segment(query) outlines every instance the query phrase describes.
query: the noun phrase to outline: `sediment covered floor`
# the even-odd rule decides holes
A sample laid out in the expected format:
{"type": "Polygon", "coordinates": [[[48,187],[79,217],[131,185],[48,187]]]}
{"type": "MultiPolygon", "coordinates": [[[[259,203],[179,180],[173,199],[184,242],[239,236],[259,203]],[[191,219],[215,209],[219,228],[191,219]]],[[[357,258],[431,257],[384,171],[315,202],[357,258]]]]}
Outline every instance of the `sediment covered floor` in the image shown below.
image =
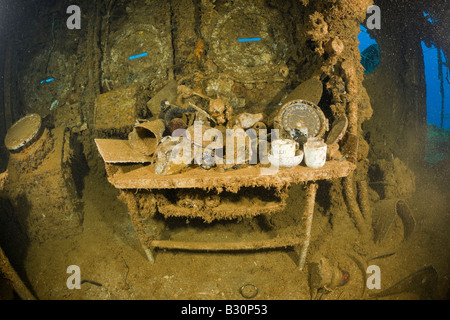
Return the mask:
{"type": "MultiPolygon", "coordinates": [[[[85,178],[83,197],[85,211],[84,230],[82,234],[63,240],[53,240],[40,245],[33,245],[29,248],[24,267],[29,281],[37,297],[41,299],[244,299],[239,290],[244,284],[251,283],[259,289],[255,299],[311,299],[307,270],[298,271],[294,253],[289,250],[278,250],[237,253],[213,253],[170,251],[157,251],[156,264],[150,265],[137,239],[125,205],[116,198],[119,192],[105,180],[92,173],[85,178]],[[68,275],[65,271],[69,265],[78,265],[81,270],[81,278],[102,284],[101,288],[89,283],[83,283],[80,290],[69,290],[66,285],[68,275]]],[[[448,188],[441,174],[446,173],[441,171],[436,173],[429,171],[418,175],[416,192],[409,203],[417,223],[417,227],[411,240],[393,256],[379,259],[375,262],[382,270],[382,289],[386,289],[411,273],[432,264],[440,276],[437,287],[433,299],[448,299],[450,261],[449,252],[450,238],[447,227],[450,221],[449,200],[442,188],[448,188]],[[437,173],[441,178],[436,180],[437,173]]],[[[328,294],[321,295],[320,299],[367,299],[372,292],[367,290],[362,294],[364,285],[361,270],[353,266],[345,256],[347,244],[354,241],[355,233],[343,233],[340,225],[331,231],[327,228],[328,218],[320,212],[316,212],[313,225],[313,238],[310,254],[328,256],[332,254],[350,267],[350,282],[328,294]]],[[[419,299],[418,292],[405,292],[400,294],[385,297],[384,299],[419,299]]],[[[238,225],[227,225],[227,232],[245,232],[245,228],[238,225]]],[[[292,200],[286,210],[296,210],[292,200]]],[[[185,230],[179,228],[177,232],[190,232],[187,224],[185,230]]],[[[292,193],[299,187],[292,187],[292,193]]]]}

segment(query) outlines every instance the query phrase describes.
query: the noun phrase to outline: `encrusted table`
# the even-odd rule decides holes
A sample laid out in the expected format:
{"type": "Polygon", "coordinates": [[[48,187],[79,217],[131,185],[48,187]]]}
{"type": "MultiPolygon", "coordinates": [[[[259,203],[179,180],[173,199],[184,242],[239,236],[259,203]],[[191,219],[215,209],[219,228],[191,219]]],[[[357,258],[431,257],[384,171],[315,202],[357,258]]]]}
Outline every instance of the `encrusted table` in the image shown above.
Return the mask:
{"type": "Polygon", "coordinates": [[[294,246],[300,249],[299,260],[299,268],[303,269],[308,249],[318,181],[346,177],[355,169],[355,165],[348,161],[328,161],[322,168],[314,169],[301,165],[291,168],[274,170],[258,165],[248,166],[243,168],[228,170],[213,169],[205,170],[198,167],[189,168],[180,173],[166,176],[155,174],[153,166],[150,165],[151,159],[133,151],[125,140],[97,139],[95,141],[105,163],[109,182],[121,191],[121,199],[127,204],[134,227],[150,262],[154,262],[153,248],[214,251],[235,250],[253,250],[294,246]],[[217,242],[178,241],[162,239],[160,229],[152,219],[157,211],[166,217],[181,217],[201,218],[206,222],[221,219],[232,219],[240,217],[250,217],[262,214],[269,214],[284,210],[289,185],[298,183],[306,183],[306,203],[304,208],[305,228],[303,236],[276,236],[269,239],[233,242],[229,241],[217,242]],[[246,206],[236,205],[236,199],[250,204],[246,206]]]}

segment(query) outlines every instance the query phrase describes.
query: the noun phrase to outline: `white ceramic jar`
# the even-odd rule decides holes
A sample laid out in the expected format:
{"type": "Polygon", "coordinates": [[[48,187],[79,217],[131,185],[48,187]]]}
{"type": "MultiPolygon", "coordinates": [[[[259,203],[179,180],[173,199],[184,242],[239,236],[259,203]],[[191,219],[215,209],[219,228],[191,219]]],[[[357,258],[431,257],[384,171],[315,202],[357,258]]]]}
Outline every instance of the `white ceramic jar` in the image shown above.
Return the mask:
{"type": "Polygon", "coordinates": [[[303,145],[304,152],[304,156],[306,165],[311,168],[318,168],[323,167],[326,161],[327,145],[321,138],[308,138],[307,142],[303,145]]]}

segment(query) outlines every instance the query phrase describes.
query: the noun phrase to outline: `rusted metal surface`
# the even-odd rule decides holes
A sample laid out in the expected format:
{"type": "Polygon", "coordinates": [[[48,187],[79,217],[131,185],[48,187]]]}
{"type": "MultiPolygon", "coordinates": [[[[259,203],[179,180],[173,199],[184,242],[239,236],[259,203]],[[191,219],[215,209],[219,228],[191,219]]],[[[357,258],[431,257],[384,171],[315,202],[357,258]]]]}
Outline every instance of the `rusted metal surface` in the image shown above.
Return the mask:
{"type": "Polygon", "coordinates": [[[9,128],[5,137],[5,145],[7,149],[11,151],[15,151],[28,145],[32,143],[38,136],[41,132],[41,117],[37,114],[28,114],[20,119],[9,128]]]}
{"type": "MultiPolygon", "coordinates": [[[[144,122],[142,123],[136,124],[132,132],[129,134],[128,139],[130,145],[133,149],[138,151],[143,154],[149,156],[153,155],[159,143],[163,137],[163,135],[165,128],[164,121],[161,119],[156,119],[158,120],[144,122]]],[[[119,148],[116,152],[122,152],[119,148]]]]}
{"type": "Polygon", "coordinates": [[[36,298],[33,294],[24,283],[12,266],[9,260],[3,251],[0,246],[0,270],[3,275],[10,281],[12,286],[22,300],[36,300],[36,298]]]}
{"type": "Polygon", "coordinates": [[[368,183],[366,180],[362,180],[357,182],[358,190],[358,201],[360,206],[361,212],[367,224],[370,226],[372,225],[372,208],[370,199],[369,194],[369,188],[368,183]]]}
{"type": "Polygon", "coordinates": [[[100,154],[106,163],[147,163],[151,162],[151,158],[131,148],[129,141],[125,140],[113,139],[94,139],[100,154]]]}
{"type": "Polygon", "coordinates": [[[242,187],[254,187],[258,186],[269,187],[283,187],[295,183],[340,178],[348,175],[354,170],[355,165],[347,161],[328,161],[322,168],[314,169],[303,166],[298,166],[288,169],[280,169],[272,175],[262,175],[261,172],[262,167],[256,166],[222,172],[216,171],[206,171],[200,168],[193,168],[182,173],[166,176],[158,175],[154,173],[154,168],[147,166],[125,173],[118,173],[108,178],[110,183],[119,189],[162,189],[185,188],[220,189],[224,188],[229,191],[238,190],[242,187]]]}
{"type": "Polygon", "coordinates": [[[362,214],[357,201],[355,191],[354,180],[353,173],[348,176],[344,178],[343,183],[345,196],[349,210],[349,214],[354,222],[356,227],[362,235],[367,236],[370,234],[370,230],[362,214]]]}
{"type": "Polygon", "coordinates": [[[334,122],[330,131],[328,134],[326,141],[327,144],[330,145],[337,143],[342,139],[345,134],[346,131],[348,126],[348,121],[347,116],[343,115],[334,121],[336,122],[334,122]]]}
{"type": "Polygon", "coordinates": [[[81,200],[78,195],[75,182],[72,175],[73,146],[70,137],[70,132],[63,127],[59,127],[52,130],[45,129],[38,140],[20,152],[10,153],[8,165],[8,179],[4,187],[6,193],[12,204],[17,215],[25,218],[19,220],[22,228],[27,231],[28,237],[32,240],[43,242],[49,239],[61,239],[82,232],[83,213],[81,200]]]}
{"type": "MultiPolygon", "coordinates": [[[[306,218],[305,232],[300,236],[288,236],[282,237],[278,236],[273,238],[267,239],[248,241],[239,241],[219,242],[170,240],[160,239],[160,234],[159,229],[153,220],[153,215],[156,211],[156,203],[159,201],[143,201],[142,197],[148,200],[156,200],[154,192],[148,191],[142,191],[137,193],[131,190],[122,190],[121,196],[128,206],[133,224],[140,240],[143,248],[149,259],[150,263],[154,263],[153,251],[155,248],[170,249],[202,251],[224,251],[247,250],[255,250],[277,248],[296,247],[300,247],[300,252],[299,267],[301,271],[304,267],[309,246],[316,194],[318,186],[314,181],[308,185],[307,192],[307,198],[304,210],[304,214],[306,218]],[[149,228],[155,230],[151,235],[145,231],[149,227],[148,222],[153,227],[149,228]],[[148,205],[148,203],[155,203],[155,205],[148,205]],[[152,212],[143,212],[148,209],[152,212]]],[[[183,211],[182,208],[172,205],[171,209],[178,211],[175,215],[182,216],[189,216],[190,214],[183,211]]],[[[164,211],[164,208],[158,208],[158,211],[164,211]]],[[[284,201],[279,202],[284,204],[284,201]]]]}
{"type": "MultiPolygon", "coordinates": [[[[122,201],[126,203],[129,211],[131,220],[134,228],[136,230],[137,236],[146,255],[150,263],[154,263],[153,249],[150,245],[151,241],[155,240],[156,236],[147,234],[145,230],[146,230],[146,225],[142,216],[137,202],[136,195],[129,191],[122,191],[119,197],[122,201]]],[[[147,213],[150,218],[156,212],[150,212],[152,213],[147,213]]],[[[147,197],[153,198],[155,195],[151,194],[147,197]]],[[[152,224],[153,219],[146,219],[152,224]]],[[[153,209],[156,211],[156,208],[153,209]]]]}
{"type": "Polygon", "coordinates": [[[356,102],[350,102],[348,105],[348,134],[349,138],[346,144],[349,150],[347,159],[356,164],[357,159],[358,147],[359,143],[358,132],[358,106],[356,102]]]}
{"type": "Polygon", "coordinates": [[[189,208],[185,208],[175,205],[158,206],[159,212],[165,216],[172,217],[197,217],[201,218],[207,222],[210,222],[216,219],[221,219],[225,218],[230,219],[246,217],[252,217],[258,215],[275,213],[281,211],[285,208],[286,204],[285,202],[262,202],[258,205],[253,205],[249,207],[236,207],[229,203],[227,204],[222,204],[214,208],[202,207],[201,209],[189,208]]]}
{"type": "Polygon", "coordinates": [[[321,98],[323,93],[323,87],[322,82],[316,78],[312,78],[304,82],[303,82],[293,90],[285,97],[280,101],[283,105],[291,101],[301,99],[312,102],[314,104],[319,104],[321,98]]]}
{"type": "Polygon", "coordinates": [[[99,95],[96,100],[95,105],[94,125],[95,129],[119,129],[134,125],[136,116],[136,109],[135,111],[136,99],[134,96],[136,92],[136,88],[132,87],[127,89],[112,91],[99,95]]]}
{"type": "Polygon", "coordinates": [[[207,251],[223,251],[246,250],[256,250],[295,246],[300,244],[304,239],[297,237],[289,237],[283,238],[279,237],[273,239],[252,241],[234,242],[188,242],[182,241],[160,240],[154,240],[150,242],[151,246],[154,247],[168,249],[173,249],[207,251]]]}
{"type": "Polygon", "coordinates": [[[318,185],[315,183],[309,183],[307,191],[307,199],[306,206],[304,211],[305,227],[305,238],[301,245],[301,249],[299,263],[299,270],[303,270],[304,266],[305,266],[307,253],[309,247],[311,235],[311,231],[314,211],[315,201],[318,185]]]}
{"type": "Polygon", "coordinates": [[[8,178],[8,172],[7,170],[4,172],[0,173],[0,191],[2,191],[6,182],[8,178]]]}
{"type": "MultiPolygon", "coordinates": [[[[156,175],[153,166],[146,166],[126,172],[121,170],[111,171],[108,178],[111,184],[122,191],[122,198],[129,208],[130,216],[140,241],[150,263],[155,263],[153,252],[154,248],[209,251],[253,250],[288,247],[299,247],[300,252],[299,265],[300,271],[304,267],[311,237],[311,230],[317,187],[315,181],[340,178],[350,175],[355,168],[355,164],[348,161],[328,161],[322,168],[314,169],[299,165],[289,169],[277,169],[271,174],[262,174],[261,169],[269,169],[256,165],[229,171],[211,170],[207,171],[200,168],[190,168],[182,173],[166,176],[156,175]],[[230,219],[280,211],[284,208],[287,188],[292,183],[300,183],[308,181],[307,198],[304,213],[306,219],[305,232],[306,236],[278,237],[263,240],[242,242],[202,242],[167,240],[160,239],[160,229],[152,216],[157,211],[166,216],[176,216],[201,217],[207,222],[217,219],[230,219]],[[156,198],[155,194],[166,189],[191,189],[216,190],[219,194],[224,191],[236,193],[246,187],[255,187],[274,188],[280,199],[279,203],[273,202],[267,202],[257,211],[254,206],[248,210],[244,207],[239,210],[233,207],[223,208],[219,205],[209,208],[186,208],[173,204],[169,204],[156,198]],[[150,235],[147,231],[149,226],[153,231],[150,235]]],[[[107,163],[107,158],[101,154],[108,166],[121,167],[121,164],[107,163]]]]}

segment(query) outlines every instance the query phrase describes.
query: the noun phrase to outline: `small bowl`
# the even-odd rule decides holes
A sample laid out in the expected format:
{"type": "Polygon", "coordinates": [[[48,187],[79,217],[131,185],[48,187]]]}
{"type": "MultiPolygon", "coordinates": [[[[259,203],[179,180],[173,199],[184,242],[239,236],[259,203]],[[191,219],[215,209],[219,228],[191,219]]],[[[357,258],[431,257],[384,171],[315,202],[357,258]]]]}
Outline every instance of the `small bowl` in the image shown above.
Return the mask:
{"type": "Polygon", "coordinates": [[[283,157],[281,159],[279,155],[268,154],[268,158],[269,162],[275,166],[280,167],[290,168],[298,165],[302,162],[304,155],[303,151],[299,150],[298,150],[296,156],[287,158],[283,157]]]}

